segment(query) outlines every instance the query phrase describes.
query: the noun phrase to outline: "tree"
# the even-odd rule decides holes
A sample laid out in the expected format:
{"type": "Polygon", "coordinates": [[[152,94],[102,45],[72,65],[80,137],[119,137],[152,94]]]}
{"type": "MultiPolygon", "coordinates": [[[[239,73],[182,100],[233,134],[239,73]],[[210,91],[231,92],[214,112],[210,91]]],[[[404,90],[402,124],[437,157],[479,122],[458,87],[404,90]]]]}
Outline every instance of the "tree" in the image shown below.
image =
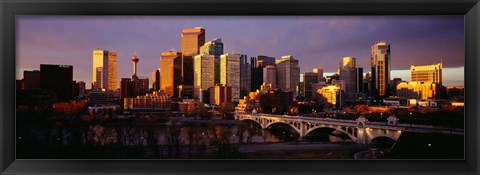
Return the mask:
{"type": "Polygon", "coordinates": [[[219,112],[225,116],[226,115],[228,115],[232,113],[233,111],[234,113],[235,108],[233,103],[229,102],[224,102],[226,103],[222,103],[220,106],[219,112]]]}
{"type": "Polygon", "coordinates": [[[202,137],[201,132],[201,128],[200,123],[196,123],[192,125],[188,125],[187,130],[188,149],[188,157],[191,158],[192,156],[192,150],[194,145],[198,145],[202,137]]]}
{"type": "Polygon", "coordinates": [[[180,140],[181,128],[178,124],[178,122],[176,119],[172,119],[168,128],[167,133],[168,154],[168,156],[170,159],[174,150],[175,152],[176,158],[179,158],[180,150],[180,140]]]}
{"type": "Polygon", "coordinates": [[[249,123],[247,129],[247,134],[248,132],[247,139],[247,143],[251,143],[254,136],[259,135],[261,132],[260,128],[256,127],[254,124],[249,123]]]}
{"type": "Polygon", "coordinates": [[[247,129],[247,125],[244,122],[240,121],[235,122],[237,123],[236,126],[237,126],[236,129],[236,135],[238,138],[238,143],[241,144],[243,143],[244,136],[244,132],[245,133],[247,129]]]}

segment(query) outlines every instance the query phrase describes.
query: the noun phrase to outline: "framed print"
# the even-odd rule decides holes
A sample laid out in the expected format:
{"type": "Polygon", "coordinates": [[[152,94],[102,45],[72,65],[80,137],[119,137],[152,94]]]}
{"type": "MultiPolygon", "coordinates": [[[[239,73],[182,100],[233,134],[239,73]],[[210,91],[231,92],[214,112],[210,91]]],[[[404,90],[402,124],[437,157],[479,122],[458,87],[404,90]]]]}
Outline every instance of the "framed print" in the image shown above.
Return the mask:
{"type": "Polygon", "coordinates": [[[91,173],[228,174],[315,174],[320,173],[343,174],[359,173],[424,174],[478,174],[478,78],[479,8],[478,1],[385,1],[340,2],[322,1],[233,2],[211,1],[200,2],[188,1],[169,2],[161,1],[103,1],[97,2],[71,1],[1,1],[2,62],[0,98],[1,172],[7,174],[91,173]]]}

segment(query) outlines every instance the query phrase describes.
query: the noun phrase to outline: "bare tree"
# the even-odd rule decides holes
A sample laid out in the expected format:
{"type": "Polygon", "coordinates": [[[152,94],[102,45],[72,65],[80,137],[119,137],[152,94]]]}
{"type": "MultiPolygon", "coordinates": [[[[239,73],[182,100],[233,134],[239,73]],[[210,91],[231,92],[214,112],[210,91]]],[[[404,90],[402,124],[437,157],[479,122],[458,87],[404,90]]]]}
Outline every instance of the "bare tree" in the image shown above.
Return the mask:
{"type": "Polygon", "coordinates": [[[247,125],[243,122],[241,121],[237,121],[236,128],[236,135],[238,138],[238,144],[242,144],[244,139],[245,133],[247,129],[247,125]]]}
{"type": "Polygon", "coordinates": [[[178,122],[176,119],[172,119],[170,122],[170,124],[167,131],[168,133],[167,137],[168,151],[168,155],[170,159],[173,152],[174,150],[175,152],[176,158],[179,158],[180,152],[180,140],[181,128],[178,124],[178,122]]]}

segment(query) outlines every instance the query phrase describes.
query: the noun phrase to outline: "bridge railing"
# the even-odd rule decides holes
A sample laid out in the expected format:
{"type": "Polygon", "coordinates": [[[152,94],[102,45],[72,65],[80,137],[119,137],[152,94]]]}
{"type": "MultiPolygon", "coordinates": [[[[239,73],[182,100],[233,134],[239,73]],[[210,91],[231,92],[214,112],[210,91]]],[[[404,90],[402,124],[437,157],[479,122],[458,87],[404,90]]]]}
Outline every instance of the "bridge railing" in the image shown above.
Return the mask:
{"type": "MultiPolygon", "coordinates": [[[[373,127],[371,128],[379,127],[384,129],[401,130],[407,131],[424,132],[433,132],[454,133],[458,133],[456,134],[464,133],[463,129],[429,125],[411,124],[403,123],[399,123],[395,125],[390,125],[386,122],[366,121],[365,123],[366,127],[373,127]]],[[[342,125],[353,126],[357,125],[357,121],[355,120],[336,119],[328,118],[307,117],[297,116],[280,115],[266,114],[254,114],[246,113],[242,115],[247,115],[255,117],[266,117],[279,118],[286,119],[294,121],[311,122],[322,122],[322,124],[342,125]]]]}

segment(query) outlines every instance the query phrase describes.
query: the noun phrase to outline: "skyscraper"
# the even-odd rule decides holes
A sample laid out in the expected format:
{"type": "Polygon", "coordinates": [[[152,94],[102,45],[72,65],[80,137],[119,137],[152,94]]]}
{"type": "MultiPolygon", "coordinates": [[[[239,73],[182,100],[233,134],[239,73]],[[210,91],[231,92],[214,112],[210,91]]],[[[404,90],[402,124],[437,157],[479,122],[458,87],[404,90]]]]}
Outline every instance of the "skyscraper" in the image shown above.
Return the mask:
{"type": "Polygon", "coordinates": [[[322,81],[323,73],[324,73],[323,69],[317,68],[313,68],[313,73],[317,73],[318,75],[319,81],[318,79],[319,82],[322,81]]]}
{"type": "Polygon", "coordinates": [[[290,55],[285,55],[287,56],[282,56],[280,60],[276,60],[277,78],[277,87],[283,91],[288,92],[293,92],[295,97],[297,93],[296,91],[297,87],[297,86],[300,81],[300,69],[298,65],[299,61],[295,59],[290,55]]]}
{"type": "Polygon", "coordinates": [[[317,92],[313,92],[313,85],[319,83],[319,73],[311,72],[307,72],[305,73],[304,74],[303,83],[303,87],[299,87],[303,90],[305,98],[306,99],[312,99],[314,93],[316,93],[317,92]]]}
{"type": "MultiPolygon", "coordinates": [[[[215,65],[214,61],[215,59],[214,55],[196,55],[194,58],[194,98],[200,99],[201,95],[201,91],[208,91],[209,88],[214,86],[215,85],[214,81],[215,75],[214,76],[215,69],[215,65]]],[[[163,68],[162,71],[163,73],[163,68]]]]}
{"type": "Polygon", "coordinates": [[[93,51],[93,57],[92,80],[92,91],[101,91],[103,90],[114,91],[117,89],[116,83],[117,77],[117,53],[113,51],[101,50],[102,49],[97,49],[93,51]]]}
{"type": "Polygon", "coordinates": [[[121,79],[120,88],[120,106],[124,108],[125,98],[132,98],[137,96],[136,86],[136,82],[131,79],[133,78],[123,78],[121,79]]]}
{"type": "Polygon", "coordinates": [[[356,65],[356,59],[353,57],[342,57],[344,58],[340,58],[339,71],[339,78],[340,80],[344,80],[345,84],[344,90],[348,100],[353,100],[350,97],[356,98],[353,96],[348,96],[354,94],[362,93],[363,89],[363,68],[357,68],[356,65]]]}
{"type": "Polygon", "coordinates": [[[250,91],[251,80],[251,76],[250,63],[249,65],[247,55],[241,55],[240,60],[240,99],[241,99],[245,96],[247,96],[250,91]]]}
{"type": "Polygon", "coordinates": [[[213,40],[205,43],[204,45],[200,47],[200,54],[209,55],[214,55],[215,57],[215,83],[220,83],[220,57],[224,52],[223,47],[224,49],[223,44],[221,38],[217,38],[213,40]]]}
{"type": "Polygon", "coordinates": [[[258,61],[256,57],[251,57],[250,59],[250,63],[251,69],[250,67],[251,76],[250,91],[253,92],[260,89],[261,86],[263,82],[263,67],[266,67],[264,66],[260,66],[258,65],[258,61]]]}
{"type": "Polygon", "coordinates": [[[234,101],[238,101],[240,98],[240,65],[241,55],[239,54],[229,54],[227,53],[220,56],[220,84],[231,87],[232,89],[232,96],[234,100],[234,101]]]}
{"type": "Polygon", "coordinates": [[[162,90],[167,94],[171,96],[178,96],[178,87],[181,83],[181,64],[182,52],[169,51],[167,52],[162,52],[160,59],[160,68],[162,76],[160,80],[160,90],[162,90]]]}
{"type": "Polygon", "coordinates": [[[69,65],[54,65],[40,64],[40,71],[41,89],[46,90],[51,90],[58,95],[57,96],[58,101],[67,101],[72,100],[73,96],[73,89],[74,91],[73,84],[73,66],[69,65]]]}
{"type": "Polygon", "coordinates": [[[160,69],[158,69],[152,72],[152,88],[155,92],[156,91],[160,90],[160,69]]]}
{"type": "Polygon", "coordinates": [[[387,43],[382,41],[374,44],[371,48],[371,70],[372,74],[371,78],[372,82],[372,94],[377,97],[384,97],[388,96],[389,89],[388,87],[389,85],[391,65],[390,64],[391,60],[390,55],[390,47],[387,43]]]}
{"type": "Polygon", "coordinates": [[[263,67],[263,84],[264,84],[271,87],[273,89],[277,88],[276,87],[276,70],[275,66],[271,65],[270,65],[263,67]]]}
{"type": "Polygon", "coordinates": [[[186,55],[190,56],[199,54],[199,49],[205,42],[205,31],[206,30],[201,27],[196,27],[192,28],[187,28],[182,30],[181,37],[181,52],[184,54],[182,55],[186,55]]]}
{"type": "Polygon", "coordinates": [[[259,55],[258,58],[258,64],[261,64],[256,66],[262,66],[275,65],[275,57],[271,57],[263,55],[259,55]]]}
{"type": "Polygon", "coordinates": [[[200,54],[200,47],[205,44],[205,30],[201,27],[196,27],[192,28],[187,28],[182,30],[181,37],[181,51],[182,55],[181,62],[181,73],[180,78],[183,85],[193,85],[193,62],[194,56],[200,54]]]}

